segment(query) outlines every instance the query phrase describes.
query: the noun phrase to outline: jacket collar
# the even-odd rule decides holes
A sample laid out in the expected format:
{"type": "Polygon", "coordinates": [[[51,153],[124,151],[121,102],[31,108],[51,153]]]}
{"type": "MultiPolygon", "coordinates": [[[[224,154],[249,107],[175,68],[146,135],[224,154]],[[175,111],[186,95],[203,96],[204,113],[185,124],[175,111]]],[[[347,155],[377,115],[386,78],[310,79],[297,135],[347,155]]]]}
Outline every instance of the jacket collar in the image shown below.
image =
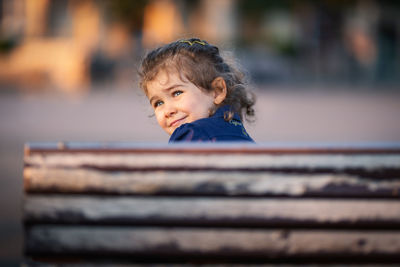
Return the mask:
{"type": "MultiPolygon", "coordinates": [[[[214,115],[212,116],[215,117],[222,117],[223,119],[225,112],[229,111],[233,111],[232,110],[231,106],[227,105],[226,105],[224,106],[223,106],[217,109],[214,115]]],[[[234,114],[233,119],[238,120],[236,121],[241,121],[240,118],[240,117],[235,111],[234,114]]]]}

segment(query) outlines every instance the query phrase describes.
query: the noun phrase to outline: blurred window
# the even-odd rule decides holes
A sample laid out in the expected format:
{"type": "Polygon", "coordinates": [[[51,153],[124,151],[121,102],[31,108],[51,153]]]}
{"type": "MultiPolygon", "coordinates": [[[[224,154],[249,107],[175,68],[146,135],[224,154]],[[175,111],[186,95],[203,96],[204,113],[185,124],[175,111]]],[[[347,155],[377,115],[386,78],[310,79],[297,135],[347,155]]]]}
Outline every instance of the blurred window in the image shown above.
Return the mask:
{"type": "Polygon", "coordinates": [[[69,36],[72,34],[72,26],[71,16],[69,12],[69,1],[49,1],[49,5],[47,21],[46,36],[50,37],[69,36]]]}

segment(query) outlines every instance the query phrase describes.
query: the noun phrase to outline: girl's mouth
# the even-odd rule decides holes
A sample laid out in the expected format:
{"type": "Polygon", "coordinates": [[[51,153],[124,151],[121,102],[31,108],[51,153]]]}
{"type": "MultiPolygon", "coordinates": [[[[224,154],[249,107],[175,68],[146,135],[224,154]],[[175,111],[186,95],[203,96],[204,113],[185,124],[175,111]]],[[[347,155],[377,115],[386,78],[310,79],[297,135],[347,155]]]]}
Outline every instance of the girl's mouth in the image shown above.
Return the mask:
{"type": "Polygon", "coordinates": [[[186,116],[180,119],[178,119],[172,122],[169,127],[173,127],[178,125],[182,123],[180,122],[184,122],[182,121],[188,117],[186,116]]]}

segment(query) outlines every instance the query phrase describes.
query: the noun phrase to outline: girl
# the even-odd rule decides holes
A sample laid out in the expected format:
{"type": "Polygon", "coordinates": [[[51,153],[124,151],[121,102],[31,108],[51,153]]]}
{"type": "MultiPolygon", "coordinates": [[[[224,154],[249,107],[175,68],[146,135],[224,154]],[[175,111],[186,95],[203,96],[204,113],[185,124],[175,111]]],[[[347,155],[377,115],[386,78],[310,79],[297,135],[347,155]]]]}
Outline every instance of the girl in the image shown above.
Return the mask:
{"type": "Polygon", "coordinates": [[[139,73],[141,79],[140,85],[146,94],[154,110],[159,125],[171,136],[168,142],[187,141],[241,141],[254,142],[245,129],[242,123],[243,116],[254,116],[253,106],[255,102],[253,95],[248,93],[243,81],[244,75],[226,63],[221,56],[217,47],[196,38],[191,38],[174,42],[158,48],[148,53],[142,63],[139,73]]]}

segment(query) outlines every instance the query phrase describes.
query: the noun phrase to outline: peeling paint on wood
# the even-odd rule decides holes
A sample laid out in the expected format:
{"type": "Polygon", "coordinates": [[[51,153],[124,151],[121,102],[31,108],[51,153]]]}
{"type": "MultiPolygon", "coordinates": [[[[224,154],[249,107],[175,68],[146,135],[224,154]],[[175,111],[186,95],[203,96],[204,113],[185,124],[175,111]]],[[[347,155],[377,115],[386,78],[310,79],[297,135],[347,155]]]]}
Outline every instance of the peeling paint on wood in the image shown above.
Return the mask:
{"type": "Polygon", "coordinates": [[[175,172],[169,171],[128,172],[124,171],[104,172],[96,170],[51,168],[41,168],[25,167],[24,174],[25,191],[31,192],[92,193],[117,194],[190,194],[199,195],[203,194],[214,195],[249,195],[260,196],[265,195],[302,196],[322,195],[329,196],[349,196],[390,197],[399,198],[398,192],[400,187],[400,180],[392,179],[369,179],[350,175],[336,174],[311,174],[289,173],[253,172],[237,171],[233,172],[199,171],[194,172],[184,171],[175,172]]]}
{"type": "Polygon", "coordinates": [[[400,252],[400,233],[396,232],[330,231],[301,231],[234,229],[206,229],[188,228],[184,229],[108,227],[82,227],[54,226],[44,227],[39,226],[28,229],[28,236],[27,249],[29,254],[42,253],[94,253],[124,253],[128,254],[135,253],[166,253],[170,252],[175,254],[196,253],[206,254],[217,253],[228,255],[252,254],[268,257],[280,256],[284,257],[319,254],[332,255],[338,254],[359,256],[375,254],[390,256],[397,256],[400,252]]]}
{"type": "Polygon", "coordinates": [[[337,199],[304,199],[294,200],[288,199],[208,198],[163,197],[157,198],[135,197],[42,196],[28,196],[25,201],[25,223],[55,223],[59,222],[81,224],[89,223],[120,224],[132,225],[136,223],[157,225],[164,224],[196,225],[201,226],[209,225],[238,226],[281,227],[286,226],[323,226],[332,228],[339,226],[353,227],[381,225],[400,227],[400,202],[394,201],[343,200],[337,199]]]}
{"type": "Polygon", "coordinates": [[[148,169],[155,168],[169,168],[232,169],[271,169],[275,168],[306,169],[333,169],[335,170],[365,168],[366,169],[376,169],[389,168],[400,169],[400,154],[389,155],[367,155],[304,155],[279,155],[259,154],[255,155],[247,154],[222,154],[224,155],[210,153],[205,155],[189,154],[137,154],[133,153],[115,154],[75,153],[71,154],[65,153],[52,153],[50,154],[35,154],[25,157],[25,164],[31,166],[54,167],[63,167],[74,168],[88,166],[95,168],[148,169]]]}

